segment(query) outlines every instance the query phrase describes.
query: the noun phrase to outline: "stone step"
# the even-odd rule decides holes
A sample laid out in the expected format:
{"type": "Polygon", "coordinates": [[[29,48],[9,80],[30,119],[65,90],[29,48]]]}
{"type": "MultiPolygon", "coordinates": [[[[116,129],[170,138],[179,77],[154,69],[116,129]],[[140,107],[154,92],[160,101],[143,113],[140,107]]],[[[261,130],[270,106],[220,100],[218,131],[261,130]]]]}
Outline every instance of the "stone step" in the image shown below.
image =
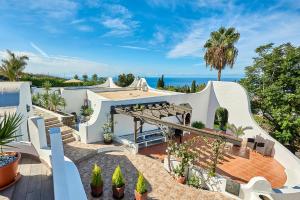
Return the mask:
{"type": "Polygon", "coordinates": [[[69,133],[62,135],[62,139],[63,141],[69,138],[72,138],[73,136],[72,132],[70,133],[69,133]]]}
{"type": "Polygon", "coordinates": [[[72,135],[72,137],[65,139],[63,139],[63,143],[65,144],[75,141],[76,140],[72,135]]]}
{"type": "Polygon", "coordinates": [[[73,132],[74,131],[70,128],[71,129],[67,129],[63,131],[61,131],[61,134],[62,136],[73,132]]]}
{"type": "Polygon", "coordinates": [[[58,120],[58,121],[60,120],[56,117],[52,116],[46,116],[48,117],[44,117],[45,124],[47,122],[55,121],[58,120]]]}
{"type": "Polygon", "coordinates": [[[58,127],[62,127],[63,125],[63,123],[61,122],[53,124],[52,124],[48,126],[45,126],[46,130],[49,130],[49,128],[58,127]]]}
{"type": "Polygon", "coordinates": [[[49,121],[45,121],[45,126],[49,126],[54,124],[58,124],[61,122],[57,119],[56,119],[49,121]]]}

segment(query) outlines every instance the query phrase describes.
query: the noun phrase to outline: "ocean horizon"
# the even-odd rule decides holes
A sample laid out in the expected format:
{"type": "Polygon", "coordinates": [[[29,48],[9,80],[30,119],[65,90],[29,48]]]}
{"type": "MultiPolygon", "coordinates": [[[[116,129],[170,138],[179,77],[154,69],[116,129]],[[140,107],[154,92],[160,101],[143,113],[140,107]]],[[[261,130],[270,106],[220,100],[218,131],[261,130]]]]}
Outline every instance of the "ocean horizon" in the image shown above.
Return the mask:
{"type": "MultiPolygon", "coordinates": [[[[211,77],[203,78],[205,77],[164,77],[164,81],[166,86],[184,86],[186,85],[191,86],[193,80],[195,80],[197,85],[202,84],[206,84],[210,81],[217,81],[217,78],[211,77]]],[[[156,88],[157,82],[160,77],[145,77],[146,80],[150,87],[156,88]]],[[[225,78],[221,78],[221,81],[237,82],[241,80],[242,77],[223,77],[225,78]]]]}

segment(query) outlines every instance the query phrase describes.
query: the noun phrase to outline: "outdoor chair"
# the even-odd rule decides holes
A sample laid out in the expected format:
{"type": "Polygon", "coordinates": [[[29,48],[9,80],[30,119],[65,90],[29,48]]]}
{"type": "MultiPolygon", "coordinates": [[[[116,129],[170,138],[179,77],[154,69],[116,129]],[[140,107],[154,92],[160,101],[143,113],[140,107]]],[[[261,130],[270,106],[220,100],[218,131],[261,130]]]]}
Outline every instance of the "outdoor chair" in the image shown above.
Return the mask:
{"type": "Polygon", "coordinates": [[[255,138],[247,138],[247,142],[246,147],[248,147],[252,150],[255,150],[255,138]]]}
{"type": "Polygon", "coordinates": [[[263,142],[258,142],[256,146],[256,151],[264,156],[271,156],[272,154],[275,143],[276,142],[274,142],[270,140],[267,139],[263,142]]]}

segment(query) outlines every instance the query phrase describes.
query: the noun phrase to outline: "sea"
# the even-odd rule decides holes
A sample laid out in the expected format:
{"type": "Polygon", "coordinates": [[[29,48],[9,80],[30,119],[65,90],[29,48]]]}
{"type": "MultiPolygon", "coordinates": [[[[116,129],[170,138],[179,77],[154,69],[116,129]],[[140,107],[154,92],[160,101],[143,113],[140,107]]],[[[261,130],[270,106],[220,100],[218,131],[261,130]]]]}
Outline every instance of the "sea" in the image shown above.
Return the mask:
{"type": "MultiPolygon", "coordinates": [[[[166,86],[183,86],[188,85],[189,87],[194,79],[196,82],[196,84],[207,84],[209,80],[210,81],[216,81],[217,79],[218,78],[210,77],[212,78],[194,77],[166,77],[165,75],[164,80],[166,86]]],[[[160,77],[145,77],[146,80],[150,87],[156,88],[157,84],[157,82],[160,77]]],[[[225,77],[220,79],[222,80],[220,81],[225,81],[236,82],[241,81],[239,80],[243,77],[225,77]]]]}

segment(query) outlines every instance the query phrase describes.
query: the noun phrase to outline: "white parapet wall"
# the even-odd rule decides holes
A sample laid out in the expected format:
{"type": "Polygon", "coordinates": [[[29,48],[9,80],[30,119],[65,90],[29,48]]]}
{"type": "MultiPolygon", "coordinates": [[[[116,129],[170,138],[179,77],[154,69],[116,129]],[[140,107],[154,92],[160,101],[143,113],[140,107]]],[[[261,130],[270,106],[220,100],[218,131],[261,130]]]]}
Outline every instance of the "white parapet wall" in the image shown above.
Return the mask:
{"type": "Polygon", "coordinates": [[[68,158],[64,156],[63,144],[62,143],[61,132],[59,128],[50,128],[51,149],[52,161],[53,180],[54,188],[54,195],[56,200],[85,200],[87,199],[79,173],[77,168],[75,164],[68,158]]]}

